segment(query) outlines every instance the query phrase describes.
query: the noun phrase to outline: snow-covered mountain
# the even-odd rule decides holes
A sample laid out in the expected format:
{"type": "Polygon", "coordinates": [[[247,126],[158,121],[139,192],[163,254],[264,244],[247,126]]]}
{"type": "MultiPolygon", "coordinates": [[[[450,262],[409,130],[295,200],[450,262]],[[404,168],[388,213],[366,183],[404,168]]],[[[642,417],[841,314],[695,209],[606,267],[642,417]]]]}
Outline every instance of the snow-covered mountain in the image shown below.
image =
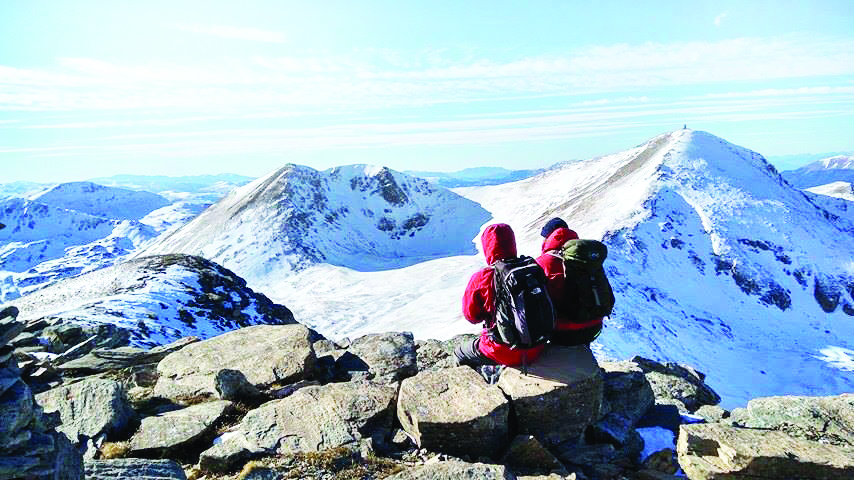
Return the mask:
{"type": "Polygon", "coordinates": [[[188,218],[187,208],[171,206],[165,199],[154,194],[105,187],[84,182],[62,184],[33,195],[30,199],[11,197],[0,201],[0,222],[7,227],[0,230],[0,301],[9,300],[32,291],[53,281],[111,265],[118,259],[139,248],[169,227],[167,218],[175,222],[188,218]],[[141,222],[138,218],[148,219],[151,225],[141,222]]]}
{"type": "Polygon", "coordinates": [[[45,191],[30,196],[28,200],[55,207],[69,209],[99,217],[126,220],[138,220],[154,210],[167,206],[172,202],[161,196],[153,193],[104,186],[89,182],[71,182],[57,185],[45,191]]]}
{"type": "Polygon", "coordinates": [[[233,189],[251,182],[255,178],[233,174],[220,174],[214,175],[182,176],[178,177],[134,175],[120,175],[91,179],[91,182],[106,186],[151,192],[155,192],[171,201],[181,201],[195,203],[215,203],[233,189]]]}
{"type": "Polygon", "coordinates": [[[791,184],[799,188],[805,189],[830,184],[836,182],[841,182],[854,183],[854,155],[838,155],[816,161],[797,169],[782,172],[783,177],[791,184]]]}
{"type": "Polygon", "coordinates": [[[302,270],[321,263],[362,271],[372,271],[398,268],[432,258],[473,253],[471,239],[490,215],[477,205],[442,188],[431,186],[425,181],[383,168],[361,165],[348,166],[319,171],[304,166],[288,165],[283,168],[234,191],[186,225],[144,251],[141,255],[178,252],[203,256],[230,268],[234,266],[239,274],[250,280],[265,279],[272,275],[302,270]]]}
{"type": "Polygon", "coordinates": [[[654,139],[627,152],[570,164],[525,181],[502,186],[464,189],[458,192],[481,203],[499,219],[517,227],[523,251],[535,252],[540,240],[537,231],[548,218],[560,215],[583,237],[604,239],[610,249],[608,271],[618,295],[617,307],[597,345],[598,352],[620,358],[635,354],[689,363],[723,377],[708,379],[731,406],[753,395],[844,392],[854,389],[854,321],[854,226],[849,217],[839,216],[813,198],[789,186],[760,155],[703,132],[680,130],[654,139]]]}
{"type": "Polygon", "coordinates": [[[20,320],[46,319],[50,322],[70,322],[84,325],[111,324],[129,331],[131,345],[147,347],[168,343],[185,336],[211,337],[240,327],[258,324],[286,324],[294,322],[292,314],[286,307],[272,303],[268,298],[249,289],[243,280],[232,272],[202,258],[182,255],[169,255],[139,258],[63,281],[8,303],[20,309],[20,320]]]}

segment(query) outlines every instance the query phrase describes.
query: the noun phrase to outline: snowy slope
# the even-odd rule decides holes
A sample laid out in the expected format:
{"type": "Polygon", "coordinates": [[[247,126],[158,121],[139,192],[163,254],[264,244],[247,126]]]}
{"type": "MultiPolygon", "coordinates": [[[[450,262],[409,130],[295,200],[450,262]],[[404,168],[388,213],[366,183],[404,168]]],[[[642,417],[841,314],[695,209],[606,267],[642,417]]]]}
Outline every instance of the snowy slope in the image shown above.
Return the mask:
{"type": "Polygon", "coordinates": [[[181,253],[200,255],[226,266],[251,281],[302,270],[318,263],[336,265],[359,271],[372,271],[398,268],[431,258],[473,252],[471,239],[489,215],[479,206],[444,189],[431,186],[425,181],[383,168],[361,165],[339,167],[321,172],[308,167],[288,165],[282,169],[237,189],[189,223],[140,254],[181,253]]]}
{"type": "Polygon", "coordinates": [[[854,183],[854,156],[850,155],[838,155],[816,161],[797,169],[782,172],[783,177],[790,183],[796,187],[804,189],[828,184],[836,182],[841,182],[854,183]]]}
{"type": "Polygon", "coordinates": [[[8,303],[17,306],[21,312],[19,320],[47,319],[89,325],[104,323],[113,324],[130,332],[131,345],[147,347],[168,343],[184,336],[196,336],[207,338],[244,326],[259,324],[293,324],[293,317],[288,309],[247,288],[243,280],[224,268],[198,257],[171,255],[140,258],[60,282],[8,303]]]}
{"type": "Polygon", "coordinates": [[[43,192],[31,195],[28,199],[43,204],[89,214],[95,216],[114,219],[131,220],[138,220],[154,210],[164,207],[170,204],[169,200],[153,193],[104,186],[89,182],[72,182],[60,184],[43,192]]]}
{"type": "Polygon", "coordinates": [[[806,190],[811,193],[838,198],[846,200],[850,202],[854,202],[854,185],[849,182],[838,181],[829,184],[808,188],[806,190]]]}

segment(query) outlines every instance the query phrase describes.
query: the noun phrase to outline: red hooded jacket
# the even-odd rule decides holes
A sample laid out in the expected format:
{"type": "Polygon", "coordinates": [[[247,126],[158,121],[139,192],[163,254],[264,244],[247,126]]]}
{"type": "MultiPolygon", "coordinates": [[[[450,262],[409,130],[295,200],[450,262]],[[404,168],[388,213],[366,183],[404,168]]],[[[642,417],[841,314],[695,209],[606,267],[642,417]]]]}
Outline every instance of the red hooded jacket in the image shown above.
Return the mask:
{"type": "MultiPolygon", "coordinates": [[[[486,267],[471,276],[463,297],[463,314],[468,321],[474,324],[484,322],[484,328],[481,333],[479,345],[481,353],[500,364],[507,365],[519,365],[523,363],[523,353],[528,362],[533,362],[538,358],[544,346],[539,346],[528,349],[512,349],[505,345],[497,342],[493,339],[490,331],[495,319],[495,294],[493,281],[494,271],[491,267],[486,267]]],[[[497,260],[517,257],[517,252],[514,233],[508,224],[494,224],[487,227],[481,238],[486,261],[490,266],[497,260]]]]}
{"type": "Polygon", "coordinates": [[[573,230],[566,228],[558,228],[552,232],[544,242],[542,248],[543,254],[536,259],[537,263],[542,267],[548,279],[548,291],[554,307],[556,316],[556,330],[579,330],[595,326],[602,325],[602,317],[583,323],[570,323],[567,319],[565,313],[566,309],[565,280],[563,263],[562,259],[550,253],[560,248],[569,240],[578,239],[578,235],[573,230]]]}

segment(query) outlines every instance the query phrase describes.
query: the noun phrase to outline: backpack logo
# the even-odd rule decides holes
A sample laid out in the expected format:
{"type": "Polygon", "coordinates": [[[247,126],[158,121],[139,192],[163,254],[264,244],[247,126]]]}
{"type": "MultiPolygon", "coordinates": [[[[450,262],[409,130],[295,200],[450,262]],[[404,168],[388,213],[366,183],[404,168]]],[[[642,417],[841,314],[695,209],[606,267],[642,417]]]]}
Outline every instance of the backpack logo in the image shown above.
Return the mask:
{"type": "Polygon", "coordinates": [[[594,240],[576,239],[567,241],[562,248],[552,255],[562,258],[565,275],[565,291],[568,296],[566,303],[568,311],[566,313],[569,321],[577,323],[585,323],[597,318],[609,316],[613,309],[615,299],[612,288],[608,280],[602,264],[607,257],[607,248],[604,243],[594,240]]]}
{"type": "Polygon", "coordinates": [[[494,263],[494,288],[496,296],[496,316],[492,334],[502,343],[512,348],[529,348],[546,343],[554,329],[555,321],[553,307],[547,291],[545,273],[532,257],[521,256],[515,259],[499,260],[494,263]]]}

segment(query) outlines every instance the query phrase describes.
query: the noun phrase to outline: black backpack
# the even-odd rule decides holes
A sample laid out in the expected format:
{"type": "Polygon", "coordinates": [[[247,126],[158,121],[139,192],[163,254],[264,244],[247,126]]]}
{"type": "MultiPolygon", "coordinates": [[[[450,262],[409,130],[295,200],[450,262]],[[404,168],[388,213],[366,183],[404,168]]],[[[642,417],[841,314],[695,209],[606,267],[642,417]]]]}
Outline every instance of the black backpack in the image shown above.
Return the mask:
{"type": "Polygon", "coordinates": [[[521,256],[514,259],[498,260],[493,265],[496,314],[495,322],[492,330],[494,339],[512,348],[525,349],[544,344],[548,341],[555,327],[554,311],[547,290],[547,280],[544,272],[532,257],[521,256]]]}
{"type": "Polygon", "coordinates": [[[565,273],[565,292],[568,297],[565,303],[567,307],[566,315],[570,322],[582,323],[611,314],[615,301],[614,294],[603,267],[603,263],[607,256],[607,246],[600,242],[595,240],[576,239],[567,241],[561,249],[552,254],[562,259],[565,273]]]}

